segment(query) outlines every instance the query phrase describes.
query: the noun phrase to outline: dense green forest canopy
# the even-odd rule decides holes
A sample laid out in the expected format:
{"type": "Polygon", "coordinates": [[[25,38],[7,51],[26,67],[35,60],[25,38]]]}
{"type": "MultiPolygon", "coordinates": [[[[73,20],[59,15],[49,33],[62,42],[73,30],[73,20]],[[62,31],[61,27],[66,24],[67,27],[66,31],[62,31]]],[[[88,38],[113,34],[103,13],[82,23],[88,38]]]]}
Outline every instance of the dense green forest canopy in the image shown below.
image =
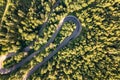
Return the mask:
{"type": "MultiPolygon", "coordinates": [[[[30,78],[30,79],[35,80],[64,80],[64,79],[68,80],[72,79],[79,80],[83,79],[84,80],[120,80],[120,0],[60,0],[60,2],[58,6],[53,9],[54,4],[58,0],[0,0],[0,55],[5,55],[10,53],[11,52],[15,52],[19,53],[15,56],[4,61],[3,66],[7,68],[15,64],[20,62],[21,60],[29,55],[33,52],[37,50],[45,44],[54,32],[58,24],[61,19],[68,15],[73,15],[77,17],[80,21],[83,29],[82,30],[81,34],[74,40],[69,43],[69,44],[59,51],[57,55],[56,55],[41,68],[33,74],[30,78]],[[31,47],[31,51],[27,54],[25,56],[25,53],[21,51],[32,42],[36,37],[37,41],[38,42],[35,42],[33,47],[31,47]],[[48,21],[40,35],[38,35],[42,25],[45,23],[46,19],[48,19],[48,21]]],[[[71,23],[67,23],[63,25],[63,27],[53,43],[41,53],[35,57],[30,61],[16,71],[10,74],[6,75],[0,75],[0,80],[21,80],[21,79],[26,72],[35,65],[43,60],[43,58],[47,56],[47,55],[56,48],[65,37],[69,36],[74,29],[75,25],[71,23]]]]}

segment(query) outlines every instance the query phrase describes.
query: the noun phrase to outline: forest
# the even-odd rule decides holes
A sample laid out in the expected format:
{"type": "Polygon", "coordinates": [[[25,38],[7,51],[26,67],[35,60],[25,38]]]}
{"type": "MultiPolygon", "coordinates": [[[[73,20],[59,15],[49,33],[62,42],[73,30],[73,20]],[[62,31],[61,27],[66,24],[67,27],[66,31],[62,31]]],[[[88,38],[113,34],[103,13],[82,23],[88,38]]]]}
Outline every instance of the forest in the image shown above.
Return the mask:
{"type": "MultiPolygon", "coordinates": [[[[79,36],[73,40],[69,42],[66,46],[61,49],[44,65],[32,74],[27,80],[120,80],[120,0],[0,0],[0,68],[9,68],[20,62],[24,59],[38,50],[48,42],[52,35],[55,31],[61,19],[69,15],[73,15],[73,16],[77,17],[81,24],[82,30],[79,36]],[[9,54],[15,55],[8,58],[2,62],[2,56],[7,55],[11,55],[9,54]],[[26,46],[28,46],[31,45],[29,51],[27,52],[24,51],[26,46]]],[[[53,42],[46,48],[36,56],[22,66],[16,70],[8,74],[0,74],[0,80],[22,80],[23,76],[33,67],[37,64],[43,61],[43,59],[49,55],[64,39],[70,35],[75,28],[74,23],[70,22],[66,22],[62,28],[53,42]]]]}

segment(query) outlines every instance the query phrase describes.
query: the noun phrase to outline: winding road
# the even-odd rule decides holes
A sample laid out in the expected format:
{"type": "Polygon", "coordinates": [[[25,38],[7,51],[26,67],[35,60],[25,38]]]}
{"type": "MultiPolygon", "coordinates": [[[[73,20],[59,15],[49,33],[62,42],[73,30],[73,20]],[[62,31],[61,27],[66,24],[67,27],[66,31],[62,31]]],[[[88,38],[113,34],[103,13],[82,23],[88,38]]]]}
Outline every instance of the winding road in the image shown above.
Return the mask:
{"type": "MultiPolygon", "coordinates": [[[[66,22],[73,22],[76,26],[76,28],[69,37],[67,37],[62,41],[64,42],[62,42],[58,45],[56,49],[53,49],[55,50],[51,52],[48,56],[43,59],[43,61],[34,66],[34,67],[23,76],[23,80],[27,80],[31,74],[32,75],[38,68],[40,68],[50,59],[62,48],[66,45],[72,40],[76,38],[78,36],[79,36],[80,33],[82,29],[81,25],[79,21],[75,16],[69,15],[67,16],[60,21],[57,28],[55,32],[45,45],[35,52],[30,55],[26,58],[22,60],[22,61],[7,69],[7,68],[0,67],[0,74],[3,74],[1,75],[6,74],[7,74],[12,72],[16,70],[22,66],[27,62],[31,60],[34,56],[37,56],[37,54],[43,51],[46,47],[50,45],[50,43],[52,43],[62,27],[62,25],[66,22]]],[[[1,58],[2,62],[6,59],[5,55],[2,60],[1,58]]],[[[29,51],[29,45],[26,49],[28,48],[29,51]]],[[[14,55],[12,54],[11,54],[10,57],[14,55]]]]}

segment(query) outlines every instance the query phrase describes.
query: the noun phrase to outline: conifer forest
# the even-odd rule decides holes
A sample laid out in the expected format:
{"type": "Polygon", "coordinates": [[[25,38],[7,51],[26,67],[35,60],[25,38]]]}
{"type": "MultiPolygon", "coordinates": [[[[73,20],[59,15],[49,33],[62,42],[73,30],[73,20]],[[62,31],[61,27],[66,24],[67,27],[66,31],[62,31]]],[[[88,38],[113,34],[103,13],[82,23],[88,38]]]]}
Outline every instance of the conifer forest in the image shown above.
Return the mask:
{"type": "Polygon", "coordinates": [[[71,15],[76,17],[80,22],[82,29],[79,35],[74,39],[70,41],[63,47],[43,65],[40,67],[27,78],[27,80],[120,80],[120,0],[0,0],[0,80],[22,80],[26,73],[27,73],[36,65],[41,62],[63,42],[66,37],[69,37],[76,28],[75,23],[69,21],[63,24],[61,29],[57,35],[52,43],[50,43],[48,47],[44,47],[42,51],[35,56],[34,56],[28,61],[23,64],[15,70],[7,74],[3,74],[17,66],[13,66],[18,64],[29,56],[36,52],[45,45],[55,32],[58,25],[61,20],[65,17],[71,15]],[[8,70],[2,70],[6,68],[8,70]]]}

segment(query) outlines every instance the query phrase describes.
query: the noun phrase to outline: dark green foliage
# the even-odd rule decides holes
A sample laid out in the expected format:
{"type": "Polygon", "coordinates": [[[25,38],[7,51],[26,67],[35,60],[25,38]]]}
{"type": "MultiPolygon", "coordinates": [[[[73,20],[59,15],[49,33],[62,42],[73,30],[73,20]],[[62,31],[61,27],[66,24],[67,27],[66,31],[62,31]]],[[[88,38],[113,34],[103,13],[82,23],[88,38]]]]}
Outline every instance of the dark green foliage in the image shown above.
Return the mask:
{"type": "MultiPolygon", "coordinates": [[[[5,61],[4,64],[5,67],[9,67],[13,65],[29,55],[29,54],[25,56],[23,52],[21,52],[24,47],[28,45],[36,38],[38,42],[35,42],[33,47],[31,48],[32,50],[30,54],[35,51],[37,50],[44,45],[54,32],[60,20],[64,17],[68,15],[73,15],[77,17],[80,21],[82,25],[83,28],[81,33],[79,37],[69,43],[66,47],[59,51],[57,55],[56,55],[49,61],[40,69],[33,74],[30,78],[30,79],[35,80],[64,80],[64,79],[68,80],[72,79],[79,80],[115,80],[119,80],[120,78],[120,1],[118,0],[74,0],[74,2],[71,0],[61,0],[60,5],[54,9],[52,13],[50,15],[48,23],[43,30],[43,31],[40,36],[38,35],[41,28],[41,27],[48,17],[50,12],[51,12],[52,7],[57,0],[0,0],[0,55],[4,55],[9,53],[12,52],[18,52],[19,54],[5,61]]],[[[70,23],[65,23],[62,29],[53,43],[41,53],[37,56],[33,58],[30,62],[27,63],[22,67],[9,75],[0,75],[0,80],[20,80],[27,71],[32,67],[43,60],[44,56],[45,57],[59,45],[65,37],[69,36],[74,29],[75,28],[74,24],[70,23]]]]}

